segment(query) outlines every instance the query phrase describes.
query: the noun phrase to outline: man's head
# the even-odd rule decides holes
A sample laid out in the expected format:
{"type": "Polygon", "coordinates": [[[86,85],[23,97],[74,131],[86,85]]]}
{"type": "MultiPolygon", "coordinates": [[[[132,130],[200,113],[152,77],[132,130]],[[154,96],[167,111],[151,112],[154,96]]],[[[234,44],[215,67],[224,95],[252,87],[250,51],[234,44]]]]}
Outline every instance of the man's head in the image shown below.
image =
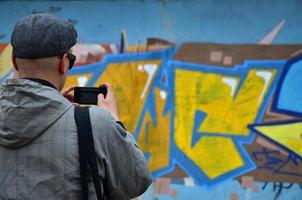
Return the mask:
{"type": "Polygon", "coordinates": [[[12,58],[15,69],[18,71],[20,78],[30,77],[31,78],[41,78],[49,81],[57,87],[57,89],[61,90],[65,82],[68,70],[75,58],[71,53],[71,47],[74,46],[77,40],[77,32],[71,23],[51,15],[43,14],[35,14],[26,17],[17,22],[12,33],[11,42],[13,49],[12,58]]]}

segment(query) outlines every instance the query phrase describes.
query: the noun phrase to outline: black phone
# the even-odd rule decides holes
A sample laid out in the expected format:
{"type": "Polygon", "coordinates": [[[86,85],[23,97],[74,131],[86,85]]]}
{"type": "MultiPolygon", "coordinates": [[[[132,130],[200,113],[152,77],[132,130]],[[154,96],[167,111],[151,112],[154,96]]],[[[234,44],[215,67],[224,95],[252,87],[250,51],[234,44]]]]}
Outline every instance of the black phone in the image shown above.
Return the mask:
{"type": "Polygon", "coordinates": [[[74,99],[75,103],[83,104],[96,105],[97,105],[98,97],[97,99],[98,94],[102,93],[106,99],[107,92],[107,88],[106,86],[102,86],[100,87],[75,87],[74,90],[74,99]]]}

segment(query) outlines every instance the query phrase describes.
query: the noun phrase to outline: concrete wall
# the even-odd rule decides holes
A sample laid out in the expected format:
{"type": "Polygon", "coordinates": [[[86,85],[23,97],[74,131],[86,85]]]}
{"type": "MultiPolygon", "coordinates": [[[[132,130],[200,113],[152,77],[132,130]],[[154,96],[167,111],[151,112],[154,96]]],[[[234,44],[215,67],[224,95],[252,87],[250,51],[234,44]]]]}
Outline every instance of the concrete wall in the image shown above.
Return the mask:
{"type": "Polygon", "coordinates": [[[0,7],[1,11],[0,16],[1,21],[0,32],[0,42],[9,42],[12,28],[14,24],[19,18],[35,12],[47,12],[70,20],[76,24],[76,27],[79,32],[79,38],[81,42],[90,43],[119,43],[120,36],[120,32],[123,28],[127,31],[130,44],[138,44],[143,42],[148,37],[158,37],[167,39],[178,44],[187,41],[212,42],[223,43],[257,43],[280,23],[283,25],[280,31],[273,41],[274,44],[297,43],[302,43],[302,22],[301,13],[302,1],[298,0],[255,0],[251,1],[247,0],[199,0],[102,0],[98,1],[0,1],[0,7]]]}

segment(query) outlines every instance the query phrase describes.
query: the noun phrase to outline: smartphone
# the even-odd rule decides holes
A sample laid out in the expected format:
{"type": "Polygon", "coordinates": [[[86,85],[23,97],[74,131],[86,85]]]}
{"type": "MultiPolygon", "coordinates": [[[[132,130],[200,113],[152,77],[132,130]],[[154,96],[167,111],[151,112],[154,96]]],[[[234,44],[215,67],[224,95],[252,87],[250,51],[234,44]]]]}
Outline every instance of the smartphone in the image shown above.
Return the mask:
{"type": "Polygon", "coordinates": [[[106,99],[107,89],[107,87],[102,87],[102,86],[100,87],[75,87],[74,90],[74,99],[75,103],[83,104],[96,105],[97,105],[98,97],[97,99],[98,94],[102,93],[106,99]]]}

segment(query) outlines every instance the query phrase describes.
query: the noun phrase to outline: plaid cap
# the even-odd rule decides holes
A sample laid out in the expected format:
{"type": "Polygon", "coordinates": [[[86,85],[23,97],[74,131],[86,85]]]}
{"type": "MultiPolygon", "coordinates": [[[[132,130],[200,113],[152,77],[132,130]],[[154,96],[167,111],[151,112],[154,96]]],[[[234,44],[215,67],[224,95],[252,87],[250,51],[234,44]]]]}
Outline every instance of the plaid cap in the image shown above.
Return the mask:
{"type": "Polygon", "coordinates": [[[17,22],[14,28],[11,39],[11,43],[13,48],[13,56],[20,58],[42,58],[56,56],[61,55],[69,51],[72,46],[76,44],[77,38],[77,32],[72,24],[64,20],[51,15],[43,14],[34,14],[24,18],[17,22]]]}

